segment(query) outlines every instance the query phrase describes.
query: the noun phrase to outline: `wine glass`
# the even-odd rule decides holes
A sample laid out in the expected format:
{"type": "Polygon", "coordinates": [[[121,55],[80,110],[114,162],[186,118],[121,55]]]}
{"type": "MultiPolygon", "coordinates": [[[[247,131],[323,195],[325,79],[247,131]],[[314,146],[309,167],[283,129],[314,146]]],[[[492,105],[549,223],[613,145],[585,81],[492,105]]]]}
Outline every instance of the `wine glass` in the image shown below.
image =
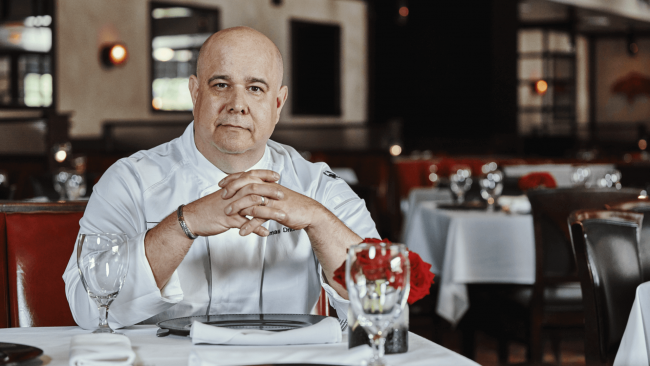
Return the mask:
{"type": "Polygon", "coordinates": [[[465,193],[470,189],[472,184],[472,180],[471,176],[472,172],[470,168],[461,166],[457,166],[452,168],[450,179],[450,187],[452,191],[456,196],[458,204],[462,204],[465,199],[465,193]]]}
{"type": "Polygon", "coordinates": [[[84,176],[80,174],[74,173],[75,174],[70,174],[64,185],[66,197],[70,200],[77,200],[85,195],[86,191],[86,182],[84,176]]]}
{"type": "Polygon", "coordinates": [[[108,312],[111,304],[117,296],[124,283],[128,269],[129,257],[129,251],[126,234],[120,233],[93,233],[91,234],[79,234],[77,241],[77,264],[82,283],[90,298],[94,299],[99,311],[99,327],[92,333],[115,333],[108,324],[108,312]]]}
{"type": "Polygon", "coordinates": [[[350,246],[346,264],[346,279],[352,313],[356,315],[356,319],[349,319],[353,322],[357,322],[366,331],[373,349],[373,357],[368,364],[374,366],[385,365],[383,357],[385,351],[384,347],[387,333],[403,312],[407,301],[410,287],[410,267],[407,250],[405,244],[369,243],[350,246]]]}
{"type": "Polygon", "coordinates": [[[66,183],[68,179],[72,173],[66,169],[60,169],[54,174],[53,178],[54,188],[57,193],[59,193],[59,200],[62,201],[66,200],[67,196],[66,195],[66,183]]]}
{"type": "Polygon", "coordinates": [[[573,169],[570,179],[571,183],[576,186],[588,186],[589,180],[590,175],[591,177],[591,169],[586,166],[580,166],[573,169]]]}
{"type": "Polygon", "coordinates": [[[604,188],[608,187],[609,188],[613,187],[620,190],[622,186],[620,182],[621,178],[621,172],[615,169],[606,172],[602,178],[598,180],[598,186],[604,188]]]}
{"type": "Polygon", "coordinates": [[[488,211],[494,211],[495,204],[503,189],[503,175],[501,171],[497,170],[493,170],[485,175],[485,176],[479,179],[479,184],[481,188],[481,196],[486,200],[488,205],[487,207],[488,211]]]}

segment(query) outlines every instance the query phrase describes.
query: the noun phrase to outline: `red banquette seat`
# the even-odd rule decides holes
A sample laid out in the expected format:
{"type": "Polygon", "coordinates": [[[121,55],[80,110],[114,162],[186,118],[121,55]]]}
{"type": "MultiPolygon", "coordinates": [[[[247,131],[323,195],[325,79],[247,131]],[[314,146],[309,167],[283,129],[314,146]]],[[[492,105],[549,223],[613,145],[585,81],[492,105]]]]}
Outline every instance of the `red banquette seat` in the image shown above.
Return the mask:
{"type": "Polygon", "coordinates": [[[75,325],[65,294],[62,276],[72,252],[79,228],[79,222],[85,209],[86,202],[40,203],[0,203],[0,262],[3,268],[0,272],[0,286],[4,289],[0,293],[0,327],[57,326],[75,325]]]}

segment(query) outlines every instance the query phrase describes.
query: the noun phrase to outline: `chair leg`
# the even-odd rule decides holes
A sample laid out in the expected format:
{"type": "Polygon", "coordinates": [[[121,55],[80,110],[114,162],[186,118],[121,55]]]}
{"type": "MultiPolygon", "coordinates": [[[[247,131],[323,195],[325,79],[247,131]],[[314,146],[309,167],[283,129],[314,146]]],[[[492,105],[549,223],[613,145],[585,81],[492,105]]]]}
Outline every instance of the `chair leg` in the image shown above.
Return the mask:
{"type": "Polygon", "coordinates": [[[541,364],[543,359],[543,344],[541,334],[541,321],[539,322],[533,319],[531,326],[529,338],[528,351],[527,355],[529,363],[537,364],[541,364]]]}
{"type": "Polygon", "coordinates": [[[561,363],[561,348],[560,350],[561,339],[559,333],[560,332],[553,332],[551,336],[551,345],[552,349],[555,359],[556,364],[560,365],[561,363]]]}
{"type": "Polygon", "coordinates": [[[476,357],[475,346],[475,333],[474,329],[462,329],[462,340],[461,351],[464,356],[474,361],[476,357]]]}
{"type": "Polygon", "coordinates": [[[509,344],[507,340],[501,337],[498,341],[498,358],[500,365],[504,365],[508,364],[509,360],[509,344]]]}

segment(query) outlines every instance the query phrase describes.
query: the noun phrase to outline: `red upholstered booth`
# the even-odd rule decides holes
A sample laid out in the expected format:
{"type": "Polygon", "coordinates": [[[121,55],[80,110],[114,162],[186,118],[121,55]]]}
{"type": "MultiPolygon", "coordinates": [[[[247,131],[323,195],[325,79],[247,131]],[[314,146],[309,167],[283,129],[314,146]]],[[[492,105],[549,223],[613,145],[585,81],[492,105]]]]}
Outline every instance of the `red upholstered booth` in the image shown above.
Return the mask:
{"type": "Polygon", "coordinates": [[[67,202],[42,204],[14,203],[0,205],[0,267],[0,286],[4,289],[0,293],[0,327],[39,326],[56,326],[75,325],[65,294],[62,276],[74,247],[81,217],[85,208],[85,202],[67,202]]]}

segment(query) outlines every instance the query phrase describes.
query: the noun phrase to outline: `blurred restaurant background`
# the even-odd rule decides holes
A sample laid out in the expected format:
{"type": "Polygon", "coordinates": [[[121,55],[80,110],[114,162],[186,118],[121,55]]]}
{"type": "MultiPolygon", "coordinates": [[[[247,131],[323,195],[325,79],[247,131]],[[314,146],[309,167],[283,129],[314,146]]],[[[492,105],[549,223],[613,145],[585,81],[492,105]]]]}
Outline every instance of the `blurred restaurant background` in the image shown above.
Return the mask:
{"type": "MultiPolygon", "coordinates": [[[[406,0],[0,0],[0,200],[46,202],[87,199],[104,171],[117,160],[180,136],[192,118],[188,79],[195,72],[197,55],[204,40],[219,29],[242,25],[255,28],[273,40],[284,56],[284,80],[290,94],[272,139],[295,147],[307,160],[325,162],[365,200],[383,238],[408,243],[410,221],[418,203],[443,191],[447,201],[460,195],[468,202],[515,207],[515,201],[503,201],[499,196],[522,197],[521,177],[532,172],[550,172],[558,186],[616,190],[635,189],[643,199],[650,187],[650,0],[478,0],[456,1],[406,0]],[[502,192],[481,192],[481,180],[498,170],[502,192]]],[[[479,333],[477,346],[466,336],[474,330],[446,321],[435,313],[436,289],[426,304],[412,307],[411,329],[486,363],[496,362],[497,342],[488,332],[479,333]]],[[[583,337],[565,347],[578,364],[584,364],[583,337]]],[[[510,346],[510,360],[525,360],[525,347],[510,346]]],[[[560,361],[547,351],[545,359],[560,361]]]]}

